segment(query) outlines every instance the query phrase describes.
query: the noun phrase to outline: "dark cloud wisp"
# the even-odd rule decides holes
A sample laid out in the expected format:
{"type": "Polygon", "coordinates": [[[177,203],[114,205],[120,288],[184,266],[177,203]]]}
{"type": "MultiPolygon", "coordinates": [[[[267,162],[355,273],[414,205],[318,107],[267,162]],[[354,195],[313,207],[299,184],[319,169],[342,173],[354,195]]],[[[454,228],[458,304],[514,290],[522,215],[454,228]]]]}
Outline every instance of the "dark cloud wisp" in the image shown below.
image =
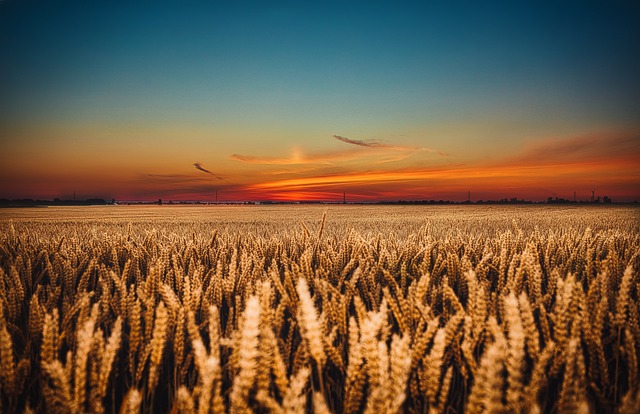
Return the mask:
{"type": "Polygon", "coordinates": [[[384,143],[379,140],[370,139],[366,140],[362,140],[352,139],[338,135],[333,135],[334,138],[345,143],[364,147],[379,148],[392,148],[393,146],[384,143]]]}
{"type": "Polygon", "coordinates": [[[339,135],[333,135],[333,138],[345,143],[361,147],[394,151],[411,152],[419,152],[436,153],[442,156],[448,156],[449,154],[441,151],[437,151],[430,148],[390,144],[378,139],[368,139],[364,140],[347,138],[339,135]]]}
{"type": "Polygon", "coordinates": [[[203,167],[201,163],[199,162],[197,162],[193,164],[195,168],[201,171],[211,175],[216,178],[221,180],[223,178],[215,174],[209,170],[203,167]]]}

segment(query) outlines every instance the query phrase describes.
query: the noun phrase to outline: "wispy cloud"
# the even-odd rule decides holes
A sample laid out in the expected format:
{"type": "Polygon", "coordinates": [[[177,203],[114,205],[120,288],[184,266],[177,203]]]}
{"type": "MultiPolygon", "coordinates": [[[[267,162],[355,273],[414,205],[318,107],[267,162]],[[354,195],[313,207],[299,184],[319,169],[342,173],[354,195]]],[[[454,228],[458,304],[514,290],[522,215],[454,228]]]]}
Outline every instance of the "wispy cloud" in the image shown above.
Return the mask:
{"type": "Polygon", "coordinates": [[[515,162],[526,163],[549,164],[596,161],[605,162],[614,159],[634,159],[640,162],[640,132],[612,132],[608,133],[593,134],[562,139],[551,139],[535,143],[524,149],[522,153],[515,158],[515,162]]]}
{"type": "Polygon", "coordinates": [[[229,157],[230,159],[250,164],[285,165],[323,164],[330,164],[336,161],[346,161],[354,159],[361,158],[363,154],[361,150],[343,150],[339,151],[323,152],[308,154],[298,151],[293,151],[292,155],[288,157],[262,157],[238,154],[234,154],[229,157]]]}
{"type": "Polygon", "coordinates": [[[348,138],[334,134],[333,138],[340,141],[351,145],[351,149],[344,149],[331,151],[306,153],[298,149],[294,150],[289,157],[273,157],[257,156],[238,154],[232,154],[229,159],[249,164],[282,165],[328,164],[340,161],[365,160],[365,158],[370,162],[374,164],[394,162],[402,160],[418,152],[437,153],[444,156],[448,154],[423,147],[396,145],[375,139],[360,140],[348,138]]]}
{"type": "Polygon", "coordinates": [[[282,165],[287,165],[303,163],[307,162],[306,160],[302,159],[287,158],[277,157],[261,157],[248,155],[236,154],[232,154],[229,158],[232,160],[239,161],[244,163],[253,164],[259,164],[282,165]]]}
{"type": "Polygon", "coordinates": [[[334,138],[345,143],[362,147],[376,149],[382,149],[394,151],[412,152],[421,151],[426,151],[431,152],[431,150],[427,148],[410,146],[396,145],[391,144],[378,139],[368,139],[364,140],[347,138],[339,135],[333,135],[333,139],[334,138]]]}
{"type": "Polygon", "coordinates": [[[193,164],[195,167],[197,169],[201,171],[211,175],[218,179],[222,180],[224,178],[213,173],[209,170],[203,167],[201,163],[199,162],[197,162],[193,164]]]}
{"type": "Polygon", "coordinates": [[[267,182],[252,185],[251,188],[260,189],[285,188],[311,188],[319,186],[340,185],[358,183],[398,182],[405,181],[422,180],[437,177],[447,177],[456,176],[460,174],[471,173],[470,169],[466,167],[449,167],[445,169],[411,170],[379,171],[355,172],[340,174],[297,178],[267,182]]]}

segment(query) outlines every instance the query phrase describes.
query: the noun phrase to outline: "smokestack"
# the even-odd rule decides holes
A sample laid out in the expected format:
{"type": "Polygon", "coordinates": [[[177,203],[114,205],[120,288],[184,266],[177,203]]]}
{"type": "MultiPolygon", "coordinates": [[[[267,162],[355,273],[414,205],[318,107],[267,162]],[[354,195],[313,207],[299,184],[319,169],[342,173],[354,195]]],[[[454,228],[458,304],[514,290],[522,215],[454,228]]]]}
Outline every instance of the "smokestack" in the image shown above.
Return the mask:
{"type": "Polygon", "coordinates": [[[343,192],[343,204],[346,204],[346,194],[347,193],[343,192]]]}

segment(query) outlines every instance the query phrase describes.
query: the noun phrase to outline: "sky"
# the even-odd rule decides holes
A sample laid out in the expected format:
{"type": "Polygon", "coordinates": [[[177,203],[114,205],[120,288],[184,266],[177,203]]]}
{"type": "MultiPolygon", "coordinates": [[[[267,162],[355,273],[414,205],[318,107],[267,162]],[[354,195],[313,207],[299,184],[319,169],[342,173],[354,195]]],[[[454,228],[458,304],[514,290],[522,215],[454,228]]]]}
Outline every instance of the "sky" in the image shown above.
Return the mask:
{"type": "Polygon", "coordinates": [[[543,201],[550,197],[589,200],[592,192],[619,201],[640,201],[640,4],[636,1],[477,2],[473,1],[404,2],[134,1],[1,0],[0,5],[0,198],[100,198],[122,200],[193,200],[218,201],[341,201],[344,193],[348,201],[451,200],[518,198],[543,201]]]}

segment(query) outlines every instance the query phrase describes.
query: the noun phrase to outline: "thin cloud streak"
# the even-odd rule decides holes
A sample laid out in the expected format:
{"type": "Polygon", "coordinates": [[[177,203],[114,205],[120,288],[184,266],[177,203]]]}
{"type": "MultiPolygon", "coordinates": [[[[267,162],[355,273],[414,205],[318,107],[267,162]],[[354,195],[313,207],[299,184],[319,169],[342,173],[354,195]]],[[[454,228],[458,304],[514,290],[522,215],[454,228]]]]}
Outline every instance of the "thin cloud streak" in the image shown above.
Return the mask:
{"type": "Polygon", "coordinates": [[[336,161],[347,161],[355,159],[359,159],[367,155],[361,150],[344,150],[312,154],[305,154],[297,152],[290,157],[262,157],[238,154],[232,154],[229,159],[249,164],[280,165],[294,165],[317,164],[325,164],[330,165],[336,161]]]}
{"type": "Polygon", "coordinates": [[[355,140],[337,135],[332,137],[340,141],[358,147],[354,149],[315,153],[306,154],[295,150],[291,157],[266,157],[238,154],[232,154],[229,159],[249,164],[278,165],[331,164],[338,161],[362,160],[366,158],[376,164],[386,163],[404,160],[408,157],[418,152],[437,153],[443,156],[449,155],[445,153],[422,147],[393,145],[377,140],[355,140]]]}
{"type": "Polygon", "coordinates": [[[388,148],[395,149],[395,148],[376,139],[360,140],[352,139],[344,137],[337,135],[333,135],[334,138],[345,143],[351,144],[364,147],[377,148],[388,148]]]}
{"type": "Polygon", "coordinates": [[[272,157],[260,157],[247,155],[237,154],[232,154],[229,159],[249,164],[255,164],[278,165],[288,165],[303,164],[309,162],[305,159],[284,158],[272,157]]]}
{"type": "Polygon", "coordinates": [[[640,162],[640,133],[636,132],[618,133],[612,133],[594,134],[557,140],[548,140],[534,144],[525,149],[521,155],[517,156],[510,162],[545,164],[563,162],[605,161],[613,158],[628,159],[634,159],[640,162]]]}
{"type": "Polygon", "coordinates": [[[363,140],[353,139],[337,135],[333,135],[333,138],[345,143],[367,148],[386,149],[396,151],[417,152],[422,151],[430,153],[436,153],[442,156],[447,156],[450,154],[440,151],[434,150],[430,148],[422,147],[395,145],[390,144],[378,139],[371,139],[363,140]]]}

